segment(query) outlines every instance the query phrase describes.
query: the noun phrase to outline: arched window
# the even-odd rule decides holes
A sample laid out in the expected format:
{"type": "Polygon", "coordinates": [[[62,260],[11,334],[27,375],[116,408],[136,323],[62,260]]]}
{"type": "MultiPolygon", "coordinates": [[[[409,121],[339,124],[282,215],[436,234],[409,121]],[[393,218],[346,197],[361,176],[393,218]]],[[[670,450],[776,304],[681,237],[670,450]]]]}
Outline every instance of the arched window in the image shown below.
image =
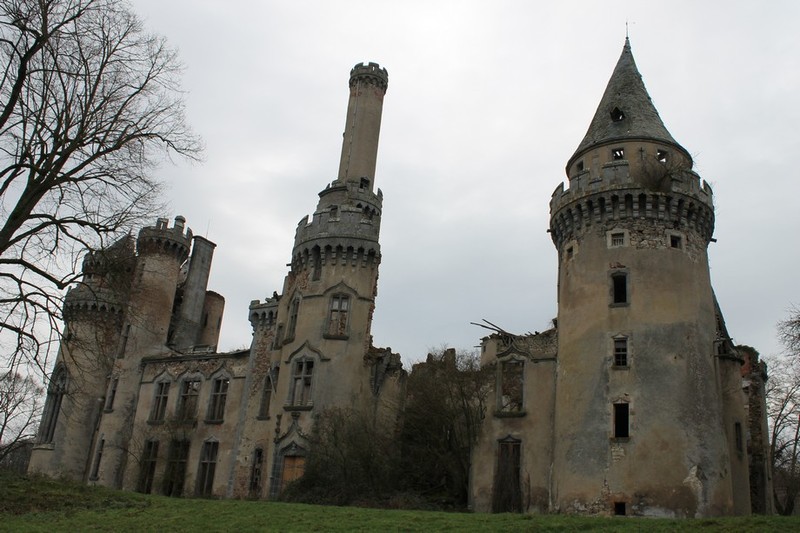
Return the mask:
{"type": "Polygon", "coordinates": [[[48,389],[46,402],[40,429],[40,443],[52,443],[53,441],[59,415],[63,398],[66,392],[68,379],[66,368],[61,366],[53,371],[48,389]]]}

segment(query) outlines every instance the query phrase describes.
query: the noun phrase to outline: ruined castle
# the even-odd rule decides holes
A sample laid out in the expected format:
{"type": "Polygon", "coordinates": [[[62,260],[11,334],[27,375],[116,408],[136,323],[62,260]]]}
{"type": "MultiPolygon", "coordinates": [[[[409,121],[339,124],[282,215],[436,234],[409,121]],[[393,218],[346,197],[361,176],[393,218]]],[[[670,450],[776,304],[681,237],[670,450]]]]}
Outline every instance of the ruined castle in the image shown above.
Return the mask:
{"type": "MultiPolygon", "coordinates": [[[[712,190],[692,169],[692,157],[667,131],[647,93],[627,41],[587,133],[567,163],[568,185],[560,184],[551,197],[550,233],[558,253],[558,318],[549,332],[518,336],[501,330],[483,340],[481,360],[496,369],[496,379],[472,459],[471,499],[474,510],[665,516],[709,516],[771,511],[771,480],[763,440],[763,375],[758,364],[742,373],[743,361],[731,342],[710,283],[707,248],[714,231],[712,190]]],[[[354,66],[349,79],[350,94],[338,176],[320,192],[316,212],[298,223],[290,267],[281,292],[249,306],[253,335],[251,348],[222,354],[215,351],[225,299],[207,288],[215,244],[188,231],[181,216],[170,226],[166,219],[85,258],[82,281],[65,296],[65,332],[48,391],[48,399],[29,470],[127,489],[175,495],[272,498],[303,472],[314,415],[329,407],[365,408],[388,418],[402,414],[404,372],[398,354],[373,346],[370,332],[380,260],[379,234],[383,195],[375,186],[375,168],[383,99],[389,82],[386,70],[371,62],[354,66]]]]}

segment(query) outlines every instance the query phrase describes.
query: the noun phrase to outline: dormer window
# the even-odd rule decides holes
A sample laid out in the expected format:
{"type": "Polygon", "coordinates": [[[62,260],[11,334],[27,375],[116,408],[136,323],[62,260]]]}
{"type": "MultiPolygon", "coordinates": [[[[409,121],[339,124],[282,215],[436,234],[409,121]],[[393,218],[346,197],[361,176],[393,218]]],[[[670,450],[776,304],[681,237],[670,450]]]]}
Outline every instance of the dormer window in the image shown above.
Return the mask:
{"type": "Polygon", "coordinates": [[[622,121],[625,117],[624,113],[617,107],[615,107],[611,112],[611,118],[613,122],[618,122],[622,121]]]}
{"type": "Polygon", "coordinates": [[[624,153],[624,148],[616,148],[612,149],[612,159],[615,160],[622,160],[625,158],[624,153]]]}
{"type": "Polygon", "coordinates": [[[660,150],[657,150],[657,161],[664,164],[667,163],[668,157],[668,152],[665,150],[658,149],[660,150]]]}

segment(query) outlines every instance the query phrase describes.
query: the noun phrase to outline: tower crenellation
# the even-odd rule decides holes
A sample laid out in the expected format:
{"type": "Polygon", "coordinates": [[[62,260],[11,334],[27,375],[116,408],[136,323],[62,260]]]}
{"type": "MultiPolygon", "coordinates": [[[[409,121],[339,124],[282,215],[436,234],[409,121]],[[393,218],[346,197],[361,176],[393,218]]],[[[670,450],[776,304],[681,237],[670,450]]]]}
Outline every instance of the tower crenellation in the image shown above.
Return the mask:
{"type": "Polygon", "coordinates": [[[361,82],[374,85],[384,91],[388,89],[388,71],[377,63],[371,62],[365,62],[356,65],[351,69],[349,83],[350,87],[354,86],[359,82],[361,82]]]}

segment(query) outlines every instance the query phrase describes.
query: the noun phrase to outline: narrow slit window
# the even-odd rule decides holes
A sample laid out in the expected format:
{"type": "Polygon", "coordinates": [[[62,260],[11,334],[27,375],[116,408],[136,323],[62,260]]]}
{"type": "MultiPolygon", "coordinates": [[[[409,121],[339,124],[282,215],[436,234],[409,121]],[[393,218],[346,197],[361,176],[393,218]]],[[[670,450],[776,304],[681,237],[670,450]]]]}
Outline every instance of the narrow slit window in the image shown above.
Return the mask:
{"type": "Polygon", "coordinates": [[[576,165],[576,168],[577,172],[580,172],[584,170],[584,163],[581,159],[576,165]]]}

